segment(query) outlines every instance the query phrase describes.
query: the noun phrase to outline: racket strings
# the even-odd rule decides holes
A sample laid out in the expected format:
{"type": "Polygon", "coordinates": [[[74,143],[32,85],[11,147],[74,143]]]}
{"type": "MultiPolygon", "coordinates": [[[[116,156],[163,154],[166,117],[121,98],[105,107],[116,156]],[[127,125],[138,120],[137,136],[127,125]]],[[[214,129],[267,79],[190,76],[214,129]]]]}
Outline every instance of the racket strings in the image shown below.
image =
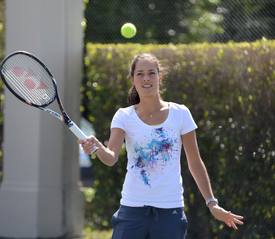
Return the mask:
{"type": "Polygon", "coordinates": [[[31,57],[27,55],[21,54],[11,56],[6,62],[3,67],[3,72],[6,81],[10,88],[17,94],[26,101],[30,103],[42,106],[52,102],[56,95],[56,90],[52,78],[43,66],[37,61],[31,57]]]}

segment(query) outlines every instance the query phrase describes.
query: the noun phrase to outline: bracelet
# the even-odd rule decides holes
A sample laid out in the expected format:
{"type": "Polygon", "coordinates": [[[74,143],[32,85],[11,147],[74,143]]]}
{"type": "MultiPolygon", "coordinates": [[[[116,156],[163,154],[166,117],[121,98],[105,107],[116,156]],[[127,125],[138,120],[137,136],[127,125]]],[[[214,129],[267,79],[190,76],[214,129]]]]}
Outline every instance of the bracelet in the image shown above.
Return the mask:
{"type": "Polygon", "coordinates": [[[213,201],[217,203],[218,203],[218,200],[215,198],[210,198],[210,200],[209,198],[206,202],[207,207],[209,203],[213,201]]]}

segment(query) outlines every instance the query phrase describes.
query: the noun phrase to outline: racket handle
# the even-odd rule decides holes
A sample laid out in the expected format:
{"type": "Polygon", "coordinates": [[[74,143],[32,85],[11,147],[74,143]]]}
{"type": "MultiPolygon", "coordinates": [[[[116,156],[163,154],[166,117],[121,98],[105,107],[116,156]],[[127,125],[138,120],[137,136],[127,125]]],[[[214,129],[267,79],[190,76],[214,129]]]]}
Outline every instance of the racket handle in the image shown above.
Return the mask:
{"type": "MultiPolygon", "coordinates": [[[[73,122],[71,120],[69,128],[79,139],[84,140],[88,137],[84,134],[84,132],[80,130],[78,126],[73,122]]],[[[92,154],[97,151],[98,148],[96,146],[93,151],[90,153],[92,154]]]]}

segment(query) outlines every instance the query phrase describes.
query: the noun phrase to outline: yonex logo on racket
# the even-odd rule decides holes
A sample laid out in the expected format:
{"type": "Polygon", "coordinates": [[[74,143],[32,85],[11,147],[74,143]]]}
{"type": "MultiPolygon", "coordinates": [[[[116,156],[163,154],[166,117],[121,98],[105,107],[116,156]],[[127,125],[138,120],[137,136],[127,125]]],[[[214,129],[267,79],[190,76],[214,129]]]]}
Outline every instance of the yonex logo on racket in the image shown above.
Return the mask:
{"type": "MultiPolygon", "coordinates": [[[[37,75],[34,70],[29,67],[25,75],[25,71],[20,67],[17,66],[12,69],[13,74],[18,77],[23,77],[28,78],[24,81],[24,85],[30,90],[34,89],[38,90],[43,89],[48,89],[48,86],[42,81],[44,80],[40,80],[40,82],[37,88],[36,89],[36,85],[37,85],[33,79],[30,78],[34,77],[38,76],[37,75]]],[[[49,97],[47,96],[48,97],[42,98],[46,99],[49,97]]]]}

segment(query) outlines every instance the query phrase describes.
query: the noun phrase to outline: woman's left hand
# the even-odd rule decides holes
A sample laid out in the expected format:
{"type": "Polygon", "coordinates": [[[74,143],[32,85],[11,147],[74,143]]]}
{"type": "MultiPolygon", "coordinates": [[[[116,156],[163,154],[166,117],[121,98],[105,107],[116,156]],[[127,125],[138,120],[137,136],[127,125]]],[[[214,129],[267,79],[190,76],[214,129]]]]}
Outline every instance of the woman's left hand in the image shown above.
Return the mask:
{"type": "Polygon", "coordinates": [[[243,219],[243,217],[242,216],[236,215],[232,213],[229,211],[227,211],[221,207],[217,204],[213,205],[209,205],[210,212],[211,212],[213,216],[217,218],[219,220],[225,222],[228,227],[233,227],[235,230],[238,229],[236,225],[236,224],[243,225],[243,222],[241,221],[239,221],[243,219]]]}

